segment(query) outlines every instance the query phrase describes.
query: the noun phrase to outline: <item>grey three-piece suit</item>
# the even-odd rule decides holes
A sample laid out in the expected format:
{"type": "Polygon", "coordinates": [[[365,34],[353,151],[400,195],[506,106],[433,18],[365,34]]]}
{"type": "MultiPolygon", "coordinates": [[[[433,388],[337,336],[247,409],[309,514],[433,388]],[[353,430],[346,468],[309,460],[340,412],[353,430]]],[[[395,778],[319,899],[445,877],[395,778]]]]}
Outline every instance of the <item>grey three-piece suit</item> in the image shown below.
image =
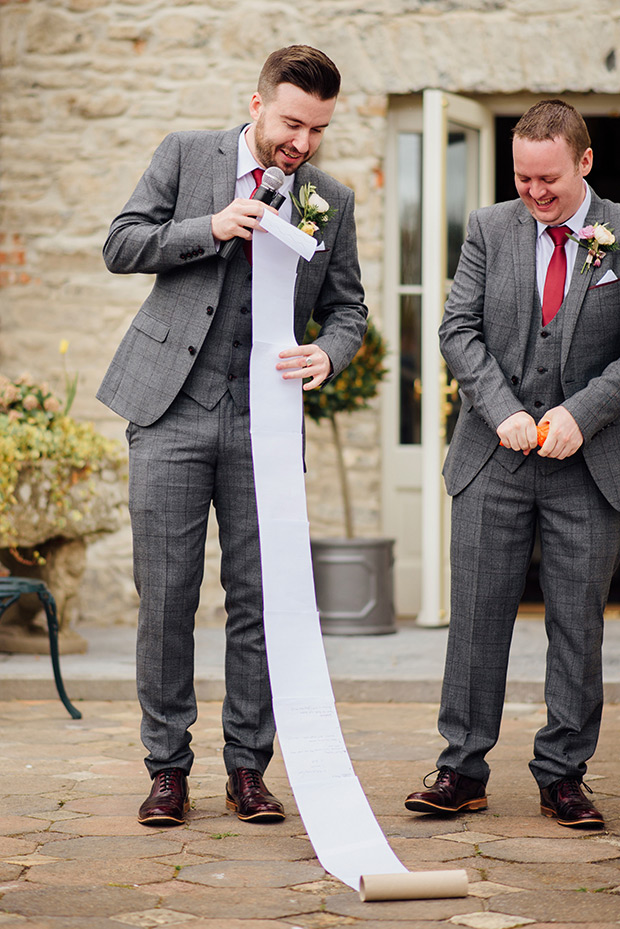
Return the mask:
{"type": "MultiPolygon", "coordinates": [[[[216,507],[222,552],[221,575],[226,594],[227,625],[226,670],[227,693],[223,711],[226,767],[266,768],[272,753],[274,727],[264,642],[258,533],[249,432],[248,394],[251,335],[251,269],[241,248],[228,264],[217,255],[210,218],[234,200],[239,135],[242,127],[225,132],[174,132],[162,142],[128,203],[112,224],[104,249],[105,262],[113,273],[156,273],[154,286],[123,339],[98,392],[99,399],[129,421],[130,473],[129,503],[134,541],[134,568],[140,603],[137,650],[138,691],[143,711],[142,738],[149,752],[146,762],[151,775],[168,767],[192,768],[189,728],[197,717],[193,683],[193,626],[203,572],[205,536],[210,503],[216,507]]],[[[347,365],[361,344],[367,315],[358,266],[351,191],[311,165],[303,165],[296,173],[294,192],[309,181],[336,211],[323,232],[324,247],[309,263],[300,260],[295,295],[294,325],[297,341],[301,343],[311,312],[322,328],[316,343],[329,355],[335,375],[347,365]]]]}
{"type": "MultiPolygon", "coordinates": [[[[546,686],[547,724],[536,736],[531,771],[542,788],[562,777],[582,777],[597,743],[602,706],[601,652],[604,610],[620,547],[620,280],[595,286],[609,269],[620,279],[620,252],[608,252],[600,267],[580,274],[587,251],[579,247],[568,293],[556,317],[543,328],[536,279],[536,222],[519,199],[474,212],[440,330],[442,352],[461,389],[462,407],[443,471],[452,502],[452,610],[439,727],[449,744],[437,762],[486,783],[490,771],[484,757],[497,740],[503,705],[510,640],[538,525],[541,542],[541,575],[548,639],[546,686]],[[571,412],[585,439],[577,454],[560,461],[500,448],[496,428],[512,414],[525,409],[538,422],[547,410],[562,403],[571,412]]],[[[620,206],[593,195],[586,223],[606,223],[620,231],[620,206]]]]}

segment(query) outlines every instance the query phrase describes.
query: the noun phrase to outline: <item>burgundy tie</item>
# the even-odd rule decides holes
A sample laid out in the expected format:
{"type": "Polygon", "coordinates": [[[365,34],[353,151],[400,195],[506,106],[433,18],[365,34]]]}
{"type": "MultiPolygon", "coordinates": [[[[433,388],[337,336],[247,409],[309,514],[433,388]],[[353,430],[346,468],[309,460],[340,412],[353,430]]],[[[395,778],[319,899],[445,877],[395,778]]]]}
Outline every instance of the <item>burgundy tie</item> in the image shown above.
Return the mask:
{"type": "MultiPolygon", "coordinates": [[[[256,185],[249,198],[252,199],[262,182],[264,171],[266,169],[256,168],[251,171],[256,185]]],[[[252,264],[252,241],[243,240],[243,246],[244,252],[249,263],[252,264]]]]}
{"type": "Polygon", "coordinates": [[[555,247],[548,267],[544,286],[542,312],[542,318],[543,326],[547,325],[554,317],[558,311],[563,301],[567,266],[565,248],[567,236],[572,231],[566,226],[558,226],[556,227],[547,227],[546,231],[552,239],[555,247]]]}

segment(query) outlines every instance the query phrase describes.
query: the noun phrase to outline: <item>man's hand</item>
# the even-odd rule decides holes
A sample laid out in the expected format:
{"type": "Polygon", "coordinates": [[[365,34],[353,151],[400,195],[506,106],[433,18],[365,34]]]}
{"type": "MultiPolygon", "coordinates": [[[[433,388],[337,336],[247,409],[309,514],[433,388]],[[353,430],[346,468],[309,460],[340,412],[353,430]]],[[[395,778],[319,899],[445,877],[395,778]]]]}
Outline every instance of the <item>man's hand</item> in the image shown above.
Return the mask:
{"type": "Polygon", "coordinates": [[[261,219],[266,208],[277,214],[276,210],[259,201],[250,199],[236,198],[224,209],[211,217],[212,232],[215,239],[223,242],[236,237],[251,240],[253,231],[258,228],[261,219]]]}
{"type": "Polygon", "coordinates": [[[524,411],[519,411],[506,419],[498,426],[496,431],[499,437],[502,446],[517,451],[522,451],[527,456],[533,448],[537,447],[537,436],[535,419],[524,411]]]}
{"type": "Polygon", "coordinates": [[[284,371],[282,378],[287,379],[311,377],[311,381],[303,385],[303,390],[309,390],[318,387],[331,373],[332,369],[331,360],[325,351],[315,344],[306,344],[283,350],[279,353],[279,357],[286,360],[276,363],[276,369],[284,371]]]}
{"type": "Polygon", "coordinates": [[[564,406],[558,406],[546,412],[541,422],[549,422],[549,431],[548,436],[538,454],[542,457],[547,457],[559,459],[564,459],[574,454],[583,444],[583,436],[572,414],[564,406]]]}

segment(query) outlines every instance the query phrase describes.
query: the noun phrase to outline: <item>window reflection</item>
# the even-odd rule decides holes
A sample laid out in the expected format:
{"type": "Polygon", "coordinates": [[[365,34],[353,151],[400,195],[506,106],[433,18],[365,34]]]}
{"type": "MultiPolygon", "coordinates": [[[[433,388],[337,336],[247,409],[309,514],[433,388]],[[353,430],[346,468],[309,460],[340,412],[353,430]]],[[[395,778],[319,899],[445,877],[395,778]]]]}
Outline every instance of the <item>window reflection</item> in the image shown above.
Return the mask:
{"type": "Polygon", "coordinates": [[[404,445],[421,443],[421,295],[401,295],[400,330],[400,443],[404,445]]]}
{"type": "Polygon", "coordinates": [[[398,190],[401,268],[400,277],[401,284],[421,284],[421,221],[422,199],[421,191],[422,171],[422,138],[420,133],[401,133],[398,137],[398,190]]]}

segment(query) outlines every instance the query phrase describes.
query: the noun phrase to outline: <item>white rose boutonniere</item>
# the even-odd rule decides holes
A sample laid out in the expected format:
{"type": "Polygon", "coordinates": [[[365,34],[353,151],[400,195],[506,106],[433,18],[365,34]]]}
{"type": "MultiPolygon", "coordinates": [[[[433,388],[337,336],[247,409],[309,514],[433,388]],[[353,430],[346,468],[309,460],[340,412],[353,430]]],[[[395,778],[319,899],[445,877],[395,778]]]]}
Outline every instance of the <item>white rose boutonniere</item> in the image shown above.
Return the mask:
{"type": "Polygon", "coordinates": [[[612,229],[605,223],[594,222],[594,225],[586,226],[580,230],[577,237],[570,235],[566,236],[579,245],[588,249],[588,253],[580,273],[583,273],[586,269],[591,271],[593,267],[599,267],[608,251],[616,251],[619,247],[612,229]]]}
{"type": "Polygon", "coordinates": [[[316,192],[316,188],[312,183],[307,183],[300,188],[299,195],[299,200],[291,193],[291,198],[301,218],[297,228],[312,236],[323,229],[331,217],[335,214],[336,210],[330,207],[328,202],[316,192]]]}

